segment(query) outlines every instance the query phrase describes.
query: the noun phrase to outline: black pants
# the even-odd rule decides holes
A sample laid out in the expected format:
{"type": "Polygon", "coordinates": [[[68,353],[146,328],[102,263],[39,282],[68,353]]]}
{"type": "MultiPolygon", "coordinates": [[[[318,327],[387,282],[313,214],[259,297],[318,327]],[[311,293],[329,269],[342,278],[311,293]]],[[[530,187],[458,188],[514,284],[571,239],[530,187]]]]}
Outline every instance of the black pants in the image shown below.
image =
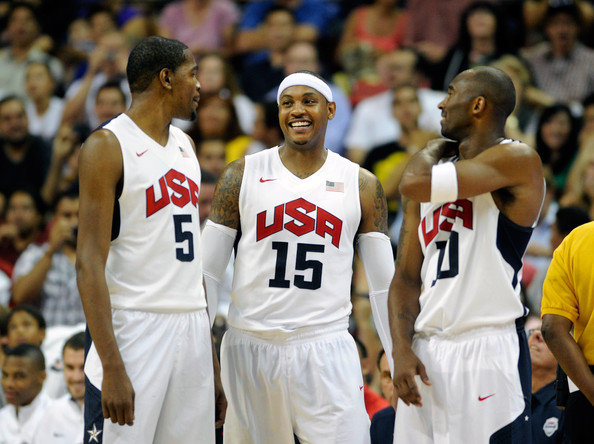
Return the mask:
{"type": "MultiPolygon", "coordinates": [[[[582,393],[580,390],[569,394],[565,411],[565,431],[567,444],[590,444],[594,442],[594,434],[593,430],[594,418],[594,407],[582,393]]],[[[589,368],[594,371],[594,365],[589,368]]]]}

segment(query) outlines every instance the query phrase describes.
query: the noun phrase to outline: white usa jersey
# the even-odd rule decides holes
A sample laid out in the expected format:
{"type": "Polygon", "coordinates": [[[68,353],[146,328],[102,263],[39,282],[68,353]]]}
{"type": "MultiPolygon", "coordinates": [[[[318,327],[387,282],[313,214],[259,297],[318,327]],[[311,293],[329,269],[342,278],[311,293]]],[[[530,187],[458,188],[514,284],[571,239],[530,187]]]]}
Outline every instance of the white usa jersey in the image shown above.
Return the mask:
{"type": "Polygon", "coordinates": [[[200,230],[198,204],[200,169],[192,146],[187,136],[178,128],[170,126],[168,143],[163,147],[145,133],[124,113],[107,123],[103,128],[112,132],[120,143],[123,160],[123,186],[114,211],[114,227],[106,267],[106,278],[113,308],[160,312],[177,312],[201,309],[207,307],[202,283],[202,270],[200,248],[200,230]]]}
{"type": "Polygon", "coordinates": [[[481,195],[444,204],[422,203],[420,207],[421,222],[418,229],[418,233],[424,257],[421,273],[423,286],[419,301],[421,310],[415,324],[415,332],[428,335],[435,334],[457,334],[473,328],[510,323],[524,315],[526,310],[520,299],[520,286],[522,275],[522,260],[533,229],[517,225],[500,212],[489,192],[481,195]]]}
{"type": "Polygon", "coordinates": [[[330,151],[323,166],[311,176],[301,179],[292,174],[281,162],[278,146],[246,157],[239,199],[241,237],[238,242],[229,312],[229,324],[236,328],[254,331],[277,331],[290,332],[300,328],[346,321],[351,311],[350,294],[355,236],[361,220],[359,189],[359,166],[330,151]]]}

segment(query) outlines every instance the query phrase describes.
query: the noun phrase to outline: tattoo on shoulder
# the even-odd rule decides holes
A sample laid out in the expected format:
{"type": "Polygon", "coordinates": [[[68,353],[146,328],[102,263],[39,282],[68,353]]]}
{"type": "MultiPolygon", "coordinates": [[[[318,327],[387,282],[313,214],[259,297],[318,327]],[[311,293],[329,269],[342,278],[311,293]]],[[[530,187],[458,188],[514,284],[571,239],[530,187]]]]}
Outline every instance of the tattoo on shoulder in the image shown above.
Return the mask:
{"type": "Polygon", "coordinates": [[[226,168],[217,184],[209,219],[217,223],[234,228],[238,228],[239,222],[239,195],[243,176],[244,164],[242,160],[232,163],[226,168]]]}
{"type": "Polygon", "coordinates": [[[377,230],[387,235],[388,234],[387,217],[387,203],[384,191],[380,181],[376,179],[376,184],[374,196],[374,213],[375,215],[374,224],[377,230]]]}

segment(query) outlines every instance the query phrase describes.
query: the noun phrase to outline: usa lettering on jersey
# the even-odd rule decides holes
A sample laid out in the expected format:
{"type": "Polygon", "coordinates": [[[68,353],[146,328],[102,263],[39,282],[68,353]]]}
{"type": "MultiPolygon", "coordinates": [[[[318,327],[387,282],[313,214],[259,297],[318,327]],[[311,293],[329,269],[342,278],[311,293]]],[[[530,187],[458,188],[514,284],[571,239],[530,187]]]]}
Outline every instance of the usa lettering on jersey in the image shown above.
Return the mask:
{"type": "Polygon", "coordinates": [[[463,226],[471,230],[473,229],[473,211],[472,202],[466,199],[460,199],[454,202],[447,203],[435,209],[431,215],[423,218],[421,222],[422,231],[425,247],[435,238],[440,231],[451,232],[456,219],[461,219],[463,226]]]}
{"type": "Polygon", "coordinates": [[[147,218],[154,214],[171,203],[181,208],[190,203],[197,208],[198,206],[199,186],[191,179],[175,169],[171,169],[158,180],[159,193],[161,197],[156,200],[155,184],[146,189],[146,216],[147,218]]]}
{"type": "Polygon", "coordinates": [[[256,229],[256,241],[259,241],[284,229],[298,236],[313,232],[323,238],[330,234],[332,245],[339,249],[343,223],[342,220],[320,207],[302,198],[301,198],[282,204],[275,206],[273,212],[273,220],[270,225],[266,225],[268,210],[263,211],[257,214],[256,229]],[[289,217],[289,221],[285,222],[285,215],[289,217]]]}

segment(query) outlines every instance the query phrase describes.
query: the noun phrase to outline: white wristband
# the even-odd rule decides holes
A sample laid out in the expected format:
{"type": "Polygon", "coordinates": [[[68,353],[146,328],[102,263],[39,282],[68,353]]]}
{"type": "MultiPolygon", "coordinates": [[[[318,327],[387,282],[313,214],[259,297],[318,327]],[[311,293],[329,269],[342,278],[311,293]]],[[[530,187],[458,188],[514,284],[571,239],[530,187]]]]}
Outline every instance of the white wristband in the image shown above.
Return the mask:
{"type": "Polygon", "coordinates": [[[431,176],[431,203],[442,203],[456,201],[458,194],[458,185],[456,168],[453,162],[445,162],[432,167],[431,176]]]}

